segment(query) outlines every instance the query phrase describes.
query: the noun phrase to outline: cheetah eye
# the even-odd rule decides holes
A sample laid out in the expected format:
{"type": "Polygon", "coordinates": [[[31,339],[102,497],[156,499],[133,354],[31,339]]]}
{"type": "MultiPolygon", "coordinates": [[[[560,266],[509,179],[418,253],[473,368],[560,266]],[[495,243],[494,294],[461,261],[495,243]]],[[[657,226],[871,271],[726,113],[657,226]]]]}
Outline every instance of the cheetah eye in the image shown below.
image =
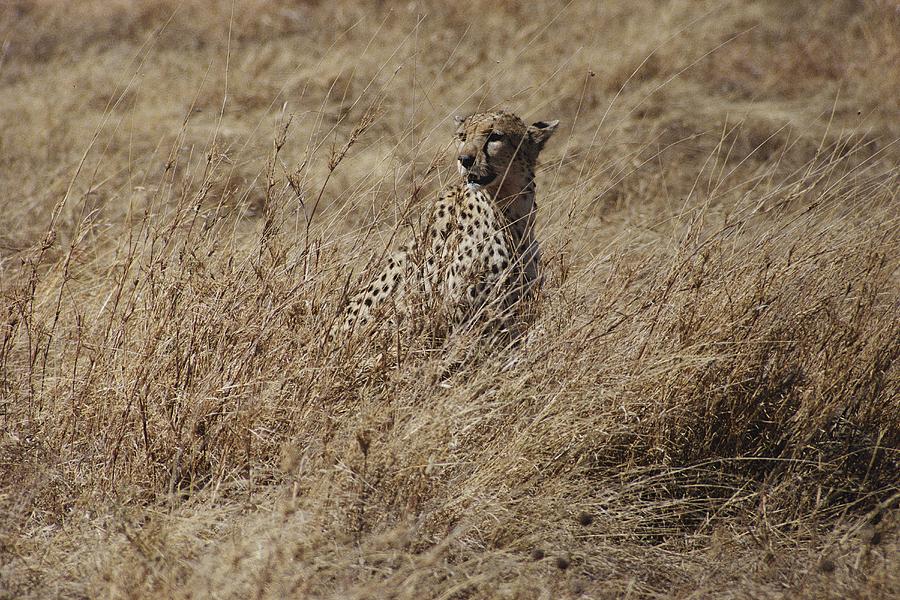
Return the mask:
{"type": "Polygon", "coordinates": [[[461,132],[459,133],[457,133],[457,139],[461,142],[465,142],[466,140],[466,134],[461,132]]]}
{"type": "Polygon", "coordinates": [[[504,137],[502,133],[496,132],[491,132],[489,136],[488,137],[488,142],[493,142],[502,141],[504,137]]]}

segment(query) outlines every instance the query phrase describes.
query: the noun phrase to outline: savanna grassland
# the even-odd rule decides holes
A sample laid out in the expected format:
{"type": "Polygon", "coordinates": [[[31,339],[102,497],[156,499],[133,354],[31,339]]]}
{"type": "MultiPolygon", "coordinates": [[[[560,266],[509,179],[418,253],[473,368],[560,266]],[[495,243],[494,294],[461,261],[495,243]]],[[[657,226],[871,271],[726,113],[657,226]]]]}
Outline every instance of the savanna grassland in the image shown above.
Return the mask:
{"type": "Polygon", "coordinates": [[[900,8],[895,1],[610,1],[454,3],[382,2],[12,0],[0,4],[0,598],[900,598],[900,225],[900,8]],[[452,116],[501,106],[530,121],[560,119],[538,173],[538,234],[544,249],[544,282],[526,341],[515,347],[490,347],[466,332],[439,340],[426,334],[430,315],[422,312],[396,330],[327,336],[349,295],[376,269],[386,247],[418,230],[437,189],[455,179],[452,116]]]}

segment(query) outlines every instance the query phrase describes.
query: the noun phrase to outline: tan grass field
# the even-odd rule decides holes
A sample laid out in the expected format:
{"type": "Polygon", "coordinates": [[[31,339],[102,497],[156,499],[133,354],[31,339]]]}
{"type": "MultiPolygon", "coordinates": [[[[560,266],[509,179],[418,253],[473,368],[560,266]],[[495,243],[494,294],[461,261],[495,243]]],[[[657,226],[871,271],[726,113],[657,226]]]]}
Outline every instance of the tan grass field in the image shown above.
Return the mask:
{"type": "Polygon", "coordinates": [[[900,5],[892,0],[779,1],[591,0],[472,3],[381,2],[14,0],[0,3],[0,598],[900,598],[900,66],[900,5]],[[491,348],[464,334],[436,341],[414,327],[368,335],[326,337],[342,305],[393,241],[417,230],[438,188],[454,180],[452,116],[500,106],[530,120],[561,119],[538,172],[538,229],[546,277],[526,344],[491,348]]]}

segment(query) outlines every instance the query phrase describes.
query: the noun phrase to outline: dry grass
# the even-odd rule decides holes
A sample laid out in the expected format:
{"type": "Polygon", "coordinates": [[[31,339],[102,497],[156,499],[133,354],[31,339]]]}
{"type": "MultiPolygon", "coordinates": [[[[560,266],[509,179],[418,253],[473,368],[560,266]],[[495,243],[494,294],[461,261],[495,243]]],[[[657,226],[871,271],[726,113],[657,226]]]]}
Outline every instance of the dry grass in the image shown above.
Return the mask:
{"type": "Polygon", "coordinates": [[[0,597],[635,598],[893,598],[900,595],[898,520],[900,457],[900,239],[898,217],[900,10],[894,1],[784,2],[494,2],[490,8],[351,2],[135,2],[20,0],[0,8],[0,597]],[[563,122],[539,174],[539,235],[546,249],[547,280],[525,348],[487,350],[463,336],[436,344],[414,330],[367,339],[327,339],[325,334],[347,293],[392,238],[413,227],[437,188],[453,177],[449,142],[453,114],[496,106],[563,122]]]}

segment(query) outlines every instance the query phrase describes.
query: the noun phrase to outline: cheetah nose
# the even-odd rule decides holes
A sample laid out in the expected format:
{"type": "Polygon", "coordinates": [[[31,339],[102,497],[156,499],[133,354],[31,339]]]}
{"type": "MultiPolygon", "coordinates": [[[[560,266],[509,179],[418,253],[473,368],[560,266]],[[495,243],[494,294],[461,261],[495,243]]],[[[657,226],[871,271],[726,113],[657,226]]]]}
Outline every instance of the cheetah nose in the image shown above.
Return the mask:
{"type": "Polygon", "coordinates": [[[464,168],[469,168],[473,165],[475,161],[475,157],[472,155],[460,155],[458,158],[459,161],[464,168]]]}

